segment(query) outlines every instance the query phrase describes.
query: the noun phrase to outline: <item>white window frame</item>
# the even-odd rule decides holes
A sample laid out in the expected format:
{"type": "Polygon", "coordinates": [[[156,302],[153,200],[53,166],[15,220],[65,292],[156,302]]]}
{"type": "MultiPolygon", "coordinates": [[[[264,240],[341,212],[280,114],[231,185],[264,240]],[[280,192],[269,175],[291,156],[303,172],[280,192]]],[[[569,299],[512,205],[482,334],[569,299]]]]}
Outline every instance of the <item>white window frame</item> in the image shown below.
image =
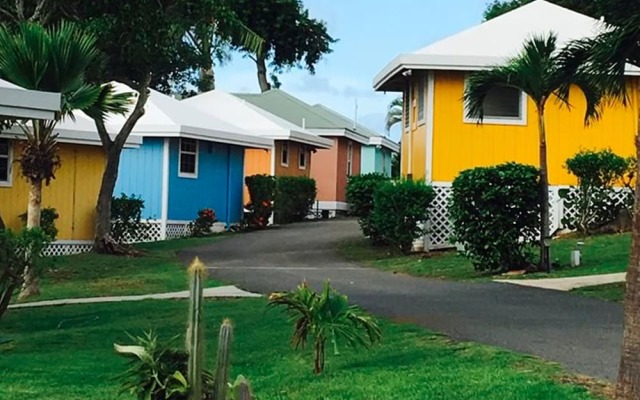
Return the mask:
{"type": "Polygon", "coordinates": [[[13,144],[11,140],[5,139],[3,137],[0,141],[7,141],[8,152],[7,156],[0,155],[0,160],[7,160],[7,173],[8,171],[7,181],[0,181],[0,187],[12,187],[13,163],[13,144]]]}
{"type": "Polygon", "coordinates": [[[349,140],[347,147],[347,176],[352,176],[353,170],[353,142],[349,140]]]}
{"type": "MultiPolygon", "coordinates": [[[[527,118],[528,110],[528,96],[522,91],[520,91],[521,98],[520,99],[520,117],[497,117],[493,116],[489,117],[485,116],[482,121],[482,124],[493,125],[525,126],[526,126],[528,122],[527,118]]],[[[467,104],[463,101],[463,122],[467,124],[477,124],[479,120],[467,117],[467,104]]],[[[466,87],[466,80],[465,82],[465,89],[466,87]]]]}
{"type": "Polygon", "coordinates": [[[306,170],[308,162],[308,158],[306,146],[301,144],[299,145],[298,160],[298,168],[301,170],[306,170]],[[304,158],[304,163],[302,163],[302,162],[304,158]]]}
{"type": "Polygon", "coordinates": [[[182,143],[184,139],[180,137],[178,150],[179,154],[178,165],[178,176],[182,178],[198,179],[199,161],[199,145],[200,141],[196,139],[192,139],[186,138],[186,140],[192,140],[196,143],[195,153],[187,151],[182,151],[182,143]],[[181,170],[181,162],[183,153],[191,155],[195,155],[195,173],[183,172],[181,170]]]}
{"type": "Polygon", "coordinates": [[[424,125],[426,118],[425,119],[426,111],[426,89],[427,91],[426,78],[423,76],[419,76],[419,80],[417,88],[417,95],[416,102],[417,112],[416,110],[417,118],[417,122],[418,126],[424,125]],[[422,100],[422,108],[420,105],[420,100],[422,100]],[[422,118],[419,117],[422,110],[422,118]]]}
{"type": "Polygon", "coordinates": [[[289,143],[283,142],[281,147],[280,156],[280,165],[284,167],[289,167],[290,155],[289,143]],[[282,159],[285,153],[285,148],[286,150],[286,160],[282,159]]]}

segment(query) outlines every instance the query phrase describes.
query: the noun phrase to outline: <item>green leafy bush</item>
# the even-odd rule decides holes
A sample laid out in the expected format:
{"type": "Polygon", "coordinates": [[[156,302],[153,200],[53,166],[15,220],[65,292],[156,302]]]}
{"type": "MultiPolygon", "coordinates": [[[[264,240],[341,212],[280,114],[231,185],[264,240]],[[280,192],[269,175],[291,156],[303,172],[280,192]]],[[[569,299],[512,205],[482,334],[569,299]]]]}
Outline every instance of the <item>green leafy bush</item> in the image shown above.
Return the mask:
{"type": "Polygon", "coordinates": [[[122,192],[121,197],[113,197],[111,205],[111,214],[112,220],[111,231],[111,235],[116,242],[122,243],[132,238],[141,239],[145,239],[144,230],[144,226],[142,223],[142,211],[144,208],[144,200],[134,195],[128,196],[122,192]]]}
{"type": "Polygon", "coordinates": [[[294,177],[282,176],[276,178],[276,190],[274,202],[275,220],[279,223],[286,223],[299,222],[305,220],[312,208],[316,198],[317,192],[315,180],[307,177],[294,177]]]}
{"type": "Polygon", "coordinates": [[[578,185],[569,189],[563,189],[559,193],[564,202],[565,207],[575,211],[562,219],[563,224],[571,229],[575,229],[581,233],[587,235],[616,219],[625,204],[618,201],[614,198],[615,192],[614,185],[622,186],[628,177],[631,160],[617,155],[610,150],[603,150],[599,151],[581,151],[566,161],[566,169],[577,178],[578,185]]]}
{"type": "MultiPolygon", "coordinates": [[[[40,227],[46,235],[48,235],[53,242],[57,238],[58,230],[55,221],[60,217],[55,208],[46,207],[41,210],[40,227]]],[[[27,213],[25,212],[18,217],[21,219],[23,225],[26,226],[27,220],[27,213]]]]}
{"type": "Polygon", "coordinates": [[[213,224],[217,221],[216,216],[215,210],[209,208],[205,208],[198,211],[198,215],[196,219],[192,221],[189,225],[189,230],[192,237],[204,237],[212,234],[212,230],[213,224]]]}
{"type": "Polygon", "coordinates": [[[371,218],[372,228],[384,242],[400,250],[405,254],[410,253],[414,240],[425,234],[425,228],[420,227],[421,222],[426,224],[429,216],[428,209],[431,202],[435,197],[435,193],[431,187],[422,181],[401,180],[384,182],[376,190],[374,196],[374,208],[371,218]]]}
{"type": "Polygon", "coordinates": [[[273,203],[276,185],[276,181],[273,176],[265,175],[254,175],[245,178],[245,183],[249,193],[250,201],[246,206],[249,212],[246,223],[248,227],[255,229],[261,229],[267,226],[273,211],[273,203]]]}
{"type": "Polygon", "coordinates": [[[374,243],[378,243],[382,240],[374,228],[371,220],[374,207],[374,195],[377,188],[383,183],[389,181],[389,178],[380,173],[372,173],[362,175],[350,176],[348,181],[346,195],[349,206],[350,212],[358,218],[359,225],[364,235],[370,238],[374,243]]]}
{"type": "Polygon", "coordinates": [[[6,311],[12,298],[21,287],[24,281],[23,276],[27,268],[36,272],[36,276],[40,276],[42,269],[47,265],[47,259],[43,256],[43,252],[50,243],[52,239],[40,228],[25,229],[16,234],[10,230],[6,230],[0,231],[0,319],[6,311]]]}
{"type": "Polygon", "coordinates": [[[338,355],[338,340],[343,341],[354,348],[360,346],[368,349],[381,340],[382,334],[376,319],[357,306],[349,305],[346,296],[340,294],[330,287],[330,282],[326,283],[323,291],[319,293],[313,291],[304,281],[296,290],[289,292],[272,293],[269,297],[269,307],[283,307],[291,316],[294,323],[294,332],[290,343],[297,349],[305,347],[311,335],[314,352],[314,373],[319,374],[324,371],[326,342],[331,339],[334,349],[334,354],[338,355]]]}
{"type": "Polygon", "coordinates": [[[477,271],[504,271],[524,269],[533,264],[531,246],[536,240],[540,215],[540,194],[539,171],[536,167],[512,163],[508,163],[496,166],[475,168],[461,172],[453,181],[449,210],[454,232],[453,240],[464,245],[464,253],[472,262],[477,271]]]}

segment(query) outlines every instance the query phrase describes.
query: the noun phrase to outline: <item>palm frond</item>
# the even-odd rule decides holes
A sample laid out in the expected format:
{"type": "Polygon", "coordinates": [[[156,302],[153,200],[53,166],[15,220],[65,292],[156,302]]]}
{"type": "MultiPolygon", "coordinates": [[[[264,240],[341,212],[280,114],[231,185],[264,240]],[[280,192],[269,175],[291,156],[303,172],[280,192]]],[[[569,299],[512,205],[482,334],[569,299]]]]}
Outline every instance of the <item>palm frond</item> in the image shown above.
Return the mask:
{"type": "Polygon", "coordinates": [[[94,90],[98,90],[98,95],[94,102],[89,105],[91,106],[84,108],[80,108],[85,114],[94,119],[98,119],[104,122],[108,114],[124,115],[128,113],[134,101],[136,94],[132,92],[115,92],[114,86],[110,84],[105,84],[105,85],[94,87],[94,90]]]}
{"type": "Polygon", "coordinates": [[[485,112],[484,105],[486,99],[490,92],[497,88],[504,87],[509,87],[521,89],[517,83],[513,81],[518,77],[509,65],[504,67],[499,67],[489,70],[479,71],[470,75],[467,81],[464,96],[464,102],[466,106],[466,117],[470,119],[476,120],[480,123],[483,121],[485,112]]]}
{"type": "Polygon", "coordinates": [[[398,97],[391,102],[388,107],[386,116],[385,127],[387,132],[389,132],[391,128],[396,124],[401,122],[403,117],[403,101],[402,97],[398,97]]]}

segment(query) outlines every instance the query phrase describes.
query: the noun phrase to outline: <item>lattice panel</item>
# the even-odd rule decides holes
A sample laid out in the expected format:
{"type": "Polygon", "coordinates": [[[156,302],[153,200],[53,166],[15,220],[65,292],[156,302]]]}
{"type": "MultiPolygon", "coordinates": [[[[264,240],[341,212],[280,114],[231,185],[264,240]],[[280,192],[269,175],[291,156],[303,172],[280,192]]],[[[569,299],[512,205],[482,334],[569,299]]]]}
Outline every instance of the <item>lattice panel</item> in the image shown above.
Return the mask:
{"type": "Polygon", "coordinates": [[[149,220],[147,221],[143,221],[139,230],[133,235],[127,234],[123,241],[128,244],[137,243],[158,241],[161,240],[161,221],[149,220]]]}
{"type": "Polygon", "coordinates": [[[451,193],[451,186],[433,186],[436,196],[429,211],[430,224],[427,235],[429,235],[428,242],[429,249],[440,249],[454,247],[450,242],[453,230],[448,209],[448,204],[451,193]]]}
{"type": "MultiPolygon", "coordinates": [[[[561,216],[560,220],[567,218],[572,219],[576,217],[578,211],[576,205],[569,205],[565,204],[563,200],[559,198],[559,206],[560,210],[559,215],[561,216]]],[[[615,188],[613,196],[616,205],[626,206],[626,202],[628,198],[631,194],[629,190],[625,188],[615,188]]],[[[578,190],[574,187],[570,188],[566,188],[573,192],[578,190]]],[[[564,227],[560,221],[560,228],[564,228],[564,227]]]]}
{"type": "Polygon", "coordinates": [[[190,235],[189,222],[167,222],[167,239],[174,239],[188,236],[190,235]]]}
{"type": "Polygon", "coordinates": [[[93,246],[91,242],[83,243],[75,243],[53,242],[46,248],[44,252],[44,256],[48,257],[59,256],[64,256],[78,254],[87,252],[91,251],[93,246]]]}

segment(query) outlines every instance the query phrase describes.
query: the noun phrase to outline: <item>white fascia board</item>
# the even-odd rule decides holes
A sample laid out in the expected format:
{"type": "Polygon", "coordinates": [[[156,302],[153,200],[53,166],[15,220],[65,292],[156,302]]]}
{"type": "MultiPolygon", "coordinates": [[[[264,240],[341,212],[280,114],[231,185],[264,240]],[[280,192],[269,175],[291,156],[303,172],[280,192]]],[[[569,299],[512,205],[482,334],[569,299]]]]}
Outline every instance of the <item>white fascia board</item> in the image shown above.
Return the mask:
{"type": "Polygon", "coordinates": [[[12,116],[26,118],[32,118],[41,119],[41,115],[48,115],[47,119],[54,119],[56,113],[60,112],[61,104],[61,95],[57,93],[27,90],[20,88],[1,87],[0,90],[0,107],[2,107],[2,115],[12,116]],[[9,112],[13,111],[13,113],[5,114],[5,111],[9,112]]]}
{"type": "Polygon", "coordinates": [[[318,148],[323,149],[330,149],[333,145],[333,141],[322,137],[292,130],[289,135],[289,140],[290,140],[305,144],[318,148]]]}
{"type": "Polygon", "coordinates": [[[273,140],[268,138],[258,137],[228,132],[207,130],[202,129],[195,127],[183,126],[180,132],[180,137],[183,137],[228,144],[251,148],[271,149],[273,146],[273,140]]]}
{"type": "Polygon", "coordinates": [[[370,138],[362,135],[349,129],[309,129],[310,131],[319,135],[323,137],[345,137],[349,139],[353,140],[360,144],[367,145],[370,138]]]}
{"type": "MultiPolygon", "coordinates": [[[[438,70],[461,71],[475,71],[489,69],[505,63],[511,57],[481,56],[440,55],[428,54],[404,54],[397,57],[384,67],[376,76],[373,82],[373,86],[376,91],[386,91],[385,85],[400,73],[410,70],[438,70]]],[[[625,72],[626,76],[640,76],[640,68],[628,63],[625,72]]]]}
{"type": "Polygon", "coordinates": [[[381,136],[374,136],[376,137],[371,137],[369,141],[369,145],[376,146],[381,146],[388,149],[393,152],[397,154],[400,150],[400,148],[399,144],[385,137],[381,136]]]}
{"type": "MultiPolygon", "coordinates": [[[[102,146],[101,140],[96,132],[89,132],[80,130],[64,129],[55,128],[54,132],[59,135],[56,140],[60,143],[76,144],[96,146],[102,146]]],[[[137,135],[131,134],[125,143],[125,148],[138,148],[142,145],[143,138],[137,135]]],[[[13,136],[13,138],[20,140],[24,140],[24,133],[21,128],[14,126],[12,128],[4,132],[8,136],[13,136]]],[[[109,134],[111,139],[115,140],[116,136],[115,134],[109,134]]]]}

